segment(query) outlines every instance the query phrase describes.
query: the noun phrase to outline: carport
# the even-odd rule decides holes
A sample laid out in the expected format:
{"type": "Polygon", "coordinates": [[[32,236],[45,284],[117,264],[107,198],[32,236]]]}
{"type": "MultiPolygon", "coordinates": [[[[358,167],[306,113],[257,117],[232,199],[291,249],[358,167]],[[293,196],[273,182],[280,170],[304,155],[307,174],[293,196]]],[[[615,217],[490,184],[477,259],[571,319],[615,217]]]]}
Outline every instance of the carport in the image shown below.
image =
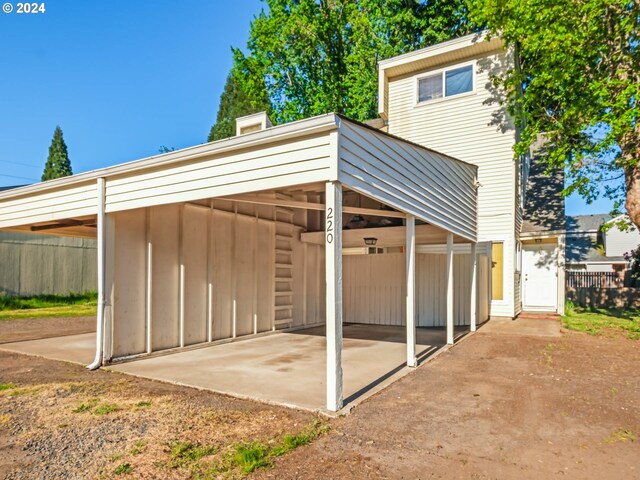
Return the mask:
{"type": "MultiPolygon", "coordinates": [[[[453,343],[455,326],[474,326],[488,317],[488,248],[476,246],[476,167],[333,114],[329,114],[183,150],[0,193],[0,229],[98,238],[99,296],[95,359],[90,368],[127,362],[114,368],[140,375],[151,364],[158,379],[178,364],[205,383],[217,371],[237,372],[235,383],[255,381],[260,368],[291,352],[289,363],[299,368],[309,359],[310,378],[321,378],[309,392],[318,406],[318,388],[325,391],[327,410],[338,411],[344,403],[343,345],[357,341],[401,345],[405,364],[416,367],[420,344],[427,349],[453,343]],[[417,326],[444,327],[442,341],[417,339],[417,326]],[[319,363],[312,353],[319,343],[287,340],[306,337],[320,339],[325,358],[319,363]],[[386,328],[393,330],[394,342],[375,337],[386,328]],[[342,339],[351,328],[365,338],[342,339]],[[263,357],[258,354],[261,342],[270,344],[263,357]],[[215,351],[203,363],[202,351],[215,351]],[[398,331],[402,332],[403,344],[397,342],[398,331]]],[[[371,355],[351,359],[362,371],[381,378],[395,369],[371,349],[371,355]]],[[[278,400],[277,388],[305,390],[306,386],[287,381],[287,369],[279,364],[271,400],[278,400]]],[[[358,392],[371,375],[347,377],[347,399],[358,392]]]]}

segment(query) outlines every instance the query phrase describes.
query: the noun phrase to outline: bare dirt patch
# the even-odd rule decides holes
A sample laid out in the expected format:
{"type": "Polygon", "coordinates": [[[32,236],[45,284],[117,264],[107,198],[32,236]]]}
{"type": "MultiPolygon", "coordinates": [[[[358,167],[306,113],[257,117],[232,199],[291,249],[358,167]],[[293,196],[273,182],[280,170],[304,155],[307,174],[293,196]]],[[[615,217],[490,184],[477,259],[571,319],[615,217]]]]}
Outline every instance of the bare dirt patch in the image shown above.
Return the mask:
{"type": "Polygon", "coordinates": [[[312,414],[234,399],[210,393],[103,371],[89,372],[80,366],[16,354],[0,352],[0,478],[14,479],[111,478],[219,478],[222,474],[234,477],[243,476],[243,465],[231,458],[242,445],[256,443],[269,447],[279,445],[287,434],[296,434],[305,430],[315,420],[312,414]]]}
{"type": "Polygon", "coordinates": [[[10,320],[0,320],[0,344],[19,341],[31,340],[94,332],[96,325],[96,320],[94,315],[88,317],[39,318],[12,319],[10,320]]]}
{"type": "Polygon", "coordinates": [[[273,470],[259,472],[255,478],[292,479],[296,478],[335,479],[387,478],[391,479],[460,478],[490,479],[499,478],[640,478],[640,414],[637,407],[640,401],[640,343],[626,338],[602,338],[569,331],[558,338],[511,336],[478,333],[362,404],[349,416],[335,421],[330,434],[278,461],[273,470]]]}
{"type": "Polygon", "coordinates": [[[332,430],[307,445],[302,440],[316,418],[310,414],[104,371],[90,372],[80,366],[33,357],[0,352],[0,477],[12,478],[238,478],[268,462],[273,468],[259,468],[249,475],[256,478],[332,478],[356,479],[367,478],[640,478],[640,414],[637,408],[640,398],[640,342],[621,337],[597,337],[569,331],[553,337],[496,334],[487,330],[470,337],[357,407],[351,415],[328,422],[332,430]]]}

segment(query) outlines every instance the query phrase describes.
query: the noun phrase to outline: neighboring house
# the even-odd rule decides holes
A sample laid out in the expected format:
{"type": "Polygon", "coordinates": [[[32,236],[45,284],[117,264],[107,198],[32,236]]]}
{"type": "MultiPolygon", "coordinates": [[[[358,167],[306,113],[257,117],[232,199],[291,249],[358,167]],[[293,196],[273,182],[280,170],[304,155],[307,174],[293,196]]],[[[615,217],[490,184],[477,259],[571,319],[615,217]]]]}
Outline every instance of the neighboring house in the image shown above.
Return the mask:
{"type": "MultiPolygon", "coordinates": [[[[92,239],[68,238],[37,234],[0,231],[0,294],[17,295],[31,295],[79,293],[96,289],[96,242],[92,239]]],[[[0,187],[0,191],[6,191],[16,187],[0,187]]]]}
{"type": "Polygon", "coordinates": [[[513,122],[500,102],[502,95],[492,84],[490,76],[504,71],[511,66],[511,56],[503,48],[503,43],[498,37],[488,41],[476,35],[471,35],[379,62],[379,115],[385,119],[390,133],[474,164],[478,166],[478,237],[480,241],[491,242],[492,273],[491,278],[491,316],[514,317],[522,310],[561,312],[564,306],[564,284],[561,273],[563,225],[549,225],[538,218],[530,218],[523,224],[525,198],[533,199],[554,210],[553,217],[563,219],[564,204],[555,185],[551,195],[536,191],[528,180],[529,158],[514,161],[513,149],[517,136],[513,122]]]}
{"type": "Polygon", "coordinates": [[[98,337],[94,367],[120,359],[142,357],[162,351],[325,324],[327,409],[338,410],[342,404],[342,323],[366,324],[362,331],[398,327],[394,332],[406,332],[407,365],[416,366],[416,326],[444,326],[447,344],[454,342],[454,327],[474,326],[490,317],[515,317],[522,309],[561,312],[564,225],[557,192],[545,198],[535,190],[536,162],[529,166],[529,158],[512,159],[517,132],[489,78],[512,64],[501,40],[472,35],[383,61],[379,65],[379,112],[382,119],[367,126],[332,113],[273,127],[263,113],[238,120],[237,137],[0,193],[0,229],[27,232],[44,228],[59,235],[98,239],[98,337]],[[542,200],[542,209],[530,205],[531,199],[542,200]],[[554,211],[541,218],[545,207],[554,211]]]}
{"type": "Polygon", "coordinates": [[[633,225],[627,230],[623,231],[614,223],[629,217],[623,216],[614,217],[606,214],[591,215],[568,216],[566,220],[567,227],[566,248],[566,267],[568,271],[601,272],[623,272],[627,267],[628,263],[624,254],[629,253],[640,245],[640,233],[633,225]],[[610,223],[614,226],[608,229],[603,229],[604,225],[610,223]]]}

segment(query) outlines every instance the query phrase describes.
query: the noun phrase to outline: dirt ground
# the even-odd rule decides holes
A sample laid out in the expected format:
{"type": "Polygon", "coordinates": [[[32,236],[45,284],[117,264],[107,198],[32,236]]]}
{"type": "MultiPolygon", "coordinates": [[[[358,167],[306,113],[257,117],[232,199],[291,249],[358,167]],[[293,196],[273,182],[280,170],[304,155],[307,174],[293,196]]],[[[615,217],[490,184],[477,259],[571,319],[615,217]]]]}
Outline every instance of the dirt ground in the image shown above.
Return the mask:
{"type": "Polygon", "coordinates": [[[274,470],[261,472],[255,477],[286,479],[300,478],[329,479],[383,478],[404,479],[455,478],[491,479],[498,478],[590,478],[595,479],[640,478],[640,374],[640,342],[622,338],[593,337],[582,333],[566,332],[559,338],[495,335],[480,332],[362,404],[349,416],[334,422],[332,433],[278,461],[274,470]]]}
{"type": "MultiPolygon", "coordinates": [[[[640,342],[620,337],[595,337],[570,331],[556,338],[484,333],[480,331],[358,406],[350,415],[330,421],[331,431],[310,444],[274,460],[273,468],[258,470],[250,478],[304,479],[417,478],[640,478],[640,412],[640,342]]],[[[198,478],[202,462],[212,464],[228,455],[234,445],[258,441],[268,445],[280,441],[286,433],[297,433],[315,420],[312,414],[224,397],[220,395],[101,371],[91,373],[79,366],[32,357],[0,352],[0,384],[14,384],[0,393],[0,477],[12,479],[35,478],[198,478]],[[175,454],[176,443],[212,448],[199,464],[175,454]]]]}
{"type": "Polygon", "coordinates": [[[94,315],[87,317],[44,318],[6,320],[0,320],[0,343],[7,343],[16,341],[33,340],[37,339],[79,334],[93,332],[96,328],[96,319],[94,315]]]}

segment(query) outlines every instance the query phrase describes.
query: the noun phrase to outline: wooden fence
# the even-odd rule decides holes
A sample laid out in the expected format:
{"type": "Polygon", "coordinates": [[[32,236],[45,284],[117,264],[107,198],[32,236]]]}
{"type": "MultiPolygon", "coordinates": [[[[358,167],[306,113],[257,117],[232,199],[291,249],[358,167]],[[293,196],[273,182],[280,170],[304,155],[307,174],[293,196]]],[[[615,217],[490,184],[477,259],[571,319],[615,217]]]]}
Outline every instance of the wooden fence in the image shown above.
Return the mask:
{"type": "Polygon", "coordinates": [[[624,285],[624,276],[619,274],[616,272],[593,272],[571,271],[566,271],[566,282],[567,290],[578,288],[622,288],[624,285]]]}

